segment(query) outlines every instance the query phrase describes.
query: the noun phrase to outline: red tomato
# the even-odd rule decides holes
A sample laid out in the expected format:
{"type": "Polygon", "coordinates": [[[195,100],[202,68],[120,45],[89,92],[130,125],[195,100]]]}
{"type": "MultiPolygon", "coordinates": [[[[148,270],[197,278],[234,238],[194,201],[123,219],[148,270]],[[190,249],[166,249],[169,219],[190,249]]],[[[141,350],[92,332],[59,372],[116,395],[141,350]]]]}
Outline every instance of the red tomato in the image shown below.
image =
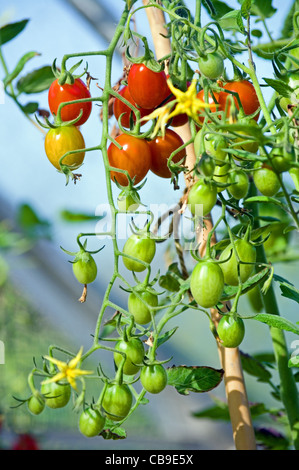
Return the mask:
{"type": "Polygon", "coordinates": [[[16,441],[12,446],[12,450],[39,450],[39,447],[37,442],[35,438],[29,434],[23,434],[19,435],[16,441]]]}
{"type": "MultiPolygon", "coordinates": [[[[61,85],[58,83],[58,79],[54,80],[49,89],[48,96],[48,102],[51,113],[56,115],[60,104],[65,102],[92,97],[86,85],[81,79],[77,78],[73,84],[67,84],[61,85]]],[[[86,122],[90,115],[92,107],[92,102],[88,102],[71,104],[64,106],[61,110],[61,117],[62,121],[70,121],[76,119],[79,115],[82,108],[83,113],[82,116],[75,126],[80,126],[86,122]]]]}
{"type": "MultiPolygon", "coordinates": [[[[131,179],[135,176],[134,184],[137,184],[145,177],[149,170],[151,161],[151,153],[147,141],[136,137],[125,134],[120,134],[115,140],[123,147],[120,149],[113,143],[111,143],[108,149],[108,157],[110,166],[124,170],[127,170],[131,179]]],[[[128,179],[126,175],[122,173],[114,171],[111,171],[111,179],[116,181],[123,186],[128,186],[128,179]]]]}
{"type": "MultiPolygon", "coordinates": [[[[250,115],[257,111],[260,106],[258,98],[253,85],[248,80],[238,81],[228,82],[223,88],[229,91],[238,93],[243,109],[246,115],[250,115]]],[[[223,111],[226,107],[226,102],[229,96],[233,96],[237,109],[239,109],[239,105],[236,97],[235,97],[229,93],[221,92],[219,98],[219,103],[223,111]]],[[[258,121],[258,114],[253,118],[258,121]]],[[[228,105],[228,113],[229,111],[230,105],[228,105]]]]}
{"type": "MultiPolygon", "coordinates": [[[[130,115],[132,112],[133,118],[133,122],[136,123],[136,117],[134,111],[128,106],[118,98],[115,98],[113,106],[113,113],[117,121],[123,113],[121,120],[121,125],[125,128],[130,128],[130,115]]],[[[133,99],[129,91],[128,86],[124,86],[118,93],[124,98],[137,108],[138,108],[133,99]]],[[[151,113],[153,109],[147,109],[139,108],[141,118],[151,113]]],[[[144,124],[145,122],[140,123],[144,124]]]]}
{"type": "Polygon", "coordinates": [[[134,101],[139,107],[147,109],[153,109],[160,105],[169,95],[169,90],[164,71],[159,72],[155,72],[146,67],[144,64],[133,64],[128,75],[128,85],[130,93],[134,101]]]}
{"type": "MultiPolygon", "coordinates": [[[[152,172],[159,176],[163,178],[171,178],[171,173],[167,165],[167,162],[171,154],[184,143],[180,136],[177,133],[170,129],[166,129],[164,139],[162,136],[158,136],[153,140],[148,142],[151,154],[151,164],[150,168],[152,172]]],[[[172,158],[173,163],[177,163],[185,157],[186,153],[185,148],[175,155],[173,159],[172,158]]]]}
{"type": "MultiPolygon", "coordinates": [[[[216,92],[212,92],[215,98],[215,101],[210,93],[208,96],[208,103],[210,104],[210,108],[206,108],[209,112],[213,113],[217,111],[217,110],[221,112],[222,108],[220,104],[220,97],[221,93],[216,92]]],[[[204,90],[203,89],[197,94],[197,98],[204,102],[205,102],[204,90]]],[[[199,115],[199,122],[203,122],[205,117],[204,110],[203,110],[202,114],[199,115]]]]}

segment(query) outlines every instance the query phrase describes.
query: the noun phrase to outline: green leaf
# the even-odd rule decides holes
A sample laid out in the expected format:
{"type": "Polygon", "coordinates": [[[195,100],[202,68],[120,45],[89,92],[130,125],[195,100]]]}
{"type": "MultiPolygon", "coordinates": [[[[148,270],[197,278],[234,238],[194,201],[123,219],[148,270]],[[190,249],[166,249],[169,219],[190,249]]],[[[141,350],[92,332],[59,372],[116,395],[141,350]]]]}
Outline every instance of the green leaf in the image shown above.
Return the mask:
{"type": "Polygon", "coordinates": [[[174,327],[173,329],[167,332],[160,337],[159,337],[157,342],[158,346],[158,347],[164,343],[171,338],[176,331],[177,331],[178,327],[174,327]]]}
{"type": "Polygon", "coordinates": [[[245,34],[245,29],[243,23],[241,12],[240,10],[233,10],[219,18],[219,23],[222,28],[226,30],[235,30],[243,34],[245,34]]]}
{"type": "Polygon", "coordinates": [[[28,94],[35,93],[39,93],[44,91],[48,89],[54,80],[55,78],[51,66],[44,66],[29,73],[25,76],[21,78],[17,83],[17,88],[20,93],[24,93],[28,94]]]}
{"type": "Polygon", "coordinates": [[[217,19],[221,18],[226,14],[234,10],[222,1],[214,0],[208,4],[209,3],[204,0],[203,1],[203,5],[207,10],[210,15],[213,19],[217,19]]]}
{"type": "Polygon", "coordinates": [[[0,46],[1,46],[15,38],[18,34],[22,32],[26,26],[29,20],[30,19],[26,19],[19,22],[11,23],[4,26],[0,28],[0,46]]]}
{"type": "Polygon", "coordinates": [[[286,285],[282,283],[281,285],[280,283],[280,287],[282,294],[282,296],[288,298],[297,302],[298,304],[299,302],[299,290],[295,288],[295,287],[288,284],[289,285],[286,285]]]}
{"type": "MultiPolygon", "coordinates": [[[[269,268],[265,268],[251,277],[242,285],[242,290],[241,295],[245,294],[255,286],[266,280],[269,274],[269,268]]],[[[220,300],[222,303],[233,298],[234,298],[238,291],[239,287],[237,286],[232,286],[226,285],[228,286],[225,286],[223,294],[220,300]]]]}
{"type": "Polygon", "coordinates": [[[47,238],[51,238],[50,234],[50,230],[51,224],[46,220],[41,219],[31,205],[25,203],[18,206],[17,217],[17,221],[20,227],[25,234],[29,237],[36,238],[40,238],[42,237],[47,238]]]}
{"type": "Polygon", "coordinates": [[[65,221],[68,222],[80,222],[97,220],[97,221],[105,217],[106,216],[96,216],[92,214],[78,212],[72,211],[65,209],[67,210],[62,210],[60,213],[61,218],[65,221]]]}
{"type": "Polygon", "coordinates": [[[293,90],[287,83],[282,80],[266,78],[263,78],[264,81],[280,95],[288,98],[289,96],[293,91],[293,90]]]}
{"type": "Polygon", "coordinates": [[[108,425],[100,434],[100,436],[104,438],[106,440],[116,440],[125,439],[127,436],[126,432],[123,428],[119,427],[115,428],[115,423],[111,422],[111,426],[110,427],[114,429],[110,430],[109,425],[109,420],[106,420],[106,426],[108,425]]]}
{"type": "Polygon", "coordinates": [[[288,320],[280,316],[268,313],[261,313],[251,317],[254,321],[255,320],[259,321],[268,325],[275,328],[287,331],[292,332],[299,335],[299,327],[298,327],[294,324],[288,320]]]}
{"type": "Polygon", "coordinates": [[[210,367],[202,366],[173,366],[173,367],[166,369],[168,377],[168,385],[174,386],[178,392],[183,395],[188,395],[190,391],[197,393],[201,393],[209,391],[218,386],[222,380],[224,372],[223,370],[217,370],[210,367]]]}
{"type": "Polygon", "coordinates": [[[261,38],[263,34],[262,31],[261,31],[257,29],[253,29],[252,31],[251,29],[251,35],[258,38],[261,38]]]}
{"type": "Polygon", "coordinates": [[[241,358],[242,367],[244,371],[250,375],[251,375],[258,378],[259,382],[265,382],[265,383],[269,382],[272,376],[272,375],[265,367],[262,363],[255,358],[249,355],[242,352],[240,352],[241,358]]]}
{"type": "Polygon", "coordinates": [[[18,75],[19,75],[28,61],[37,56],[41,54],[34,51],[32,51],[27,53],[21,57],[13,71],[5,77],[3,81],[5,89],[18,75]]]}
{"type": "Polygon", "coordinates": [[[38,110],[39,104],[38,102],[28,102],[26,105],[22,105],[22,109],[25,114],[33,114],[38,110]]]}
{"type": "Polygon", "coordinates": [[[213,397],[213,401],[216,403],[215,406],[210,407],[200,411],[192,413],[192,416],[196,418],[206,418],[210,419],[226,421],[230,421],[230,415],[227,403],[220,400],[215,397],[213,397]]]}
{"type": "Polygon", "coordinates": [[[252,2],[252,0],[243,0],[241,7],[241,14],[243,18],[247,19],[250,13],[251,6],[252,2]]]}
{"type": "Polygon", "coordinates": [[[254,15],[258,16],[262,19],[270,18],[271,17],[276,13],[277,9],[272,6],[272,0],[254,0],[254,1],[251,8],[251,14],[254,15]]]}
{"type": "Polygon", "coordinates": [[[244,199],[244,204],[248,204],[253,202],[260,203],[272,203],[279,206],[283,208],[284,206],[284,204],[279,200],[273,197],[263,196],[253,196],[255,197],[250,197],[245,200],[244,199]]]}

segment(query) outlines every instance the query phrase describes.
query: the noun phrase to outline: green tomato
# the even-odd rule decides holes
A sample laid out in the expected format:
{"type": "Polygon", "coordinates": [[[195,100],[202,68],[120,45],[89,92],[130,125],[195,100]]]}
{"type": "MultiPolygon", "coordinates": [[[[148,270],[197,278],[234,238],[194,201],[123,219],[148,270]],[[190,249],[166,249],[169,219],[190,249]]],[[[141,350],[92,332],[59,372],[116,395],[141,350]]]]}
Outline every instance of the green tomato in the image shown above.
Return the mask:
{"type": "Polygon", "coordinates": [[[270,155],[271,160],[271,164],[274,169],[275,170],[280,173],[290,170],[291,166],[295,159],[295,157],[294,153],[290,152],[286,152],[282,149],[273,149],[270,155]]]}
{"type": "MultiPolygon", "coordinates": [[[[143,303],[134,293],[130,293],[128,300],[128,308],[129,312],[133,315],[136,323],[141,325],[145,325],[151,321],[151,316],[150,311],[148,306],[143,303]]],[[[156,294],[145,289],[138,292],[141,298],[151,307],[158,307],[158,297],[156,294]]]]}
{"type": "MultiPolygon", "coordinates": [[[[148,235],[142,235],[132,234],[127,240],[125,244],[123,249],[123,253],[138,259],[139,260],[149,264],[151,263],[155,255],[156,251],[156,247],[155,240],[148,235]]],[[[123,262],[126,268],[131,271],[137,272],[141,272],[145,270],[146,266],[139,262],[129,258],[123,256],[123,262]]]]}
{"type": "Polygon", "coordinates": [[[201,73],[202,74],[206,77],[212,80],[214,80],[218,78],[223,74],[224,68],[224,63],[223,59],[219,53],[215,52],[211,53],[209,53],[198,58],[198,66],[201,73]]]}
{"type": "MultiPolygon", "coordinates": [[[[219,135],[211,134],[206,134],[204,139],[205,149],[206,153],[215,159],[215,163],[220,166],[224,165],[226,161],[227,153],[224,149],[228,148],[228,144],[226,140],[223,136],[219,135]]],[[[198,135],[198,133],[195,139],[194,146],[198,135]]]]}
{"type": "MultiPolygon", "coordinates": [[[[231,167],[232,166],[228,163],[222,166],[216,166],[215,169],[213,177],[213,180],[217,183],[225,184],[228,183],[229,174],[231,167]]],[[[217,186],[217,193],[222,192],[226,187],[217,186]]]]}
{"type": "Polygon", "coordinates": [[[144,366],[141,371],[140,380],[142,385],[146,391],[152,394],[157,394],[163,391],[167,384],[167,374],[164,368],[161,364],[151,364],[153,365],[144,366]]]}
{"type": "Polygon", "coordinates": [[[84,252],[81,258],[76,261],[72,264],[73,268],[73,272],[78,282],[85,285],[91,283],[96,279],[97,273],[97,267],[96,263],[94,259],[88,252],[84,252]]]}
{"type": "Polygon", "coordinates": [[[237,170],[231,171],[229,175],[228,182],[232,185],[228,187],[228,191],[235,199],[239,200],[243,198],[247,195],[249,188],[249,179],[246,172],[243,170],[237,170]]]}
{"type": "Polygon", "coordinates": [[[198,305],[204,308],[210,308],[216,305],[219,301],[223,292],[224,286],[224,276],[219,264],[217,264],[211,261],[200,261],[195,267],[192,272],[190,280],[190,287],[192,295],[198,305]]]}
{"type": "MultiPolygon", "coordinates": [[[[246,282],[252,273],[254,269],[254,264],[256,261],[256,248],[247,241],[243,239],[237,239],[234,243],[236,251],[240,260],[244,263],[253,263],[251,264],[239,264],[240,276],[242,283],[246,282]]],[[[221,254],[219,260],[221,261],[228,260],[220,264],[220,266],[223,272],[224,278],[225,283],[232,286],[237,286],[239,282],[238,275],[238,264],[234,249],[230,243],[224,250],[221,254]],[[229,257],[231,253],[231,257],[229,257]]]]}
{"type": "Polygon", "coordinates": [[[30,412],[34,415],[38,415],[44,410],[45,406],[45,402],[44,397],[40,394],[38,395],[32,395],[29,399],[27,403],[28,408],[30,412]]]}
{"type": "Polygon", "coordinates": [[[117,199],[118,209],[122,212],[126,212],[130,211],[131,212],[135,212],[138,208],[140,204],[140,198],[137,192],[135,192],[135,197],[134,197],[130,194],[126,193],[126,190],[122,190],[117,199]]]}
{"type": "Polygon", "coordinates": [[[200,170],[203,175],[207,177],[213,176],[215,169],[215,162],[213,158],[207,154],[203,154],[203,155],[200,160],[199,164],[200,170]]]}
{"type": "Polygon", "coordinates": [[[47,407],[54,409],[61,408],[67,405],[70,399],[71,395],[71,388],[69,384],[62,384],[54,382],[42,384],[41,388],[41,392],[45,399],[45,403],[47,407]]]}
{"type": "Polygon", "coordinates": [[[217,200],[217,190],[216,186],[212,184],[199,179],[191,188],[189,192],[188,199],[188,204],[190,207],[191,213],[194,215],[198,214],[199,215],[206,216],[212,209],[215,205],[217,200]]]}
{"type": "MultiPolygon", "coordinates": [[[[127,375],[134,375],[140,370],[140,366],[137,365],[142,363],[144,358],[145,352],[144,348],[143,343],[139,338],[131,338],[127,341],[123,340],[118,341],[115,347],[116,350],[121,352],[125,354],[126,358],[123,368],[123,373],[127,375]]],[[[116,352],[114,354],[114,361],[118,369],[123,359],[123,355],[116,352]]]]}
{"type": "Polygon", "coordinates": [[[245,328],[243,320],[239,317],[234,318],[228,315],[224,315],[220,320],[217,328],[217,332],[223,346],[227,348],[235,348],[240,345],[244,338],[245,332],[245,328]]]}
{"type": "Polygon", "coordinates": [[[280,188],[280,182],[275,172],[268,166],[264,165],[260,165],[257,161],[254,166],[255,170],[253,173],[253,179],[256,186],[260,193],[266,196],[271,197],[276,195],[280,188]]]}
{"type": "Polygon", "coordinates": [[[133,400],[132,392],[131,391],[127,384],[108,384],[103,398],[102,405],[106,415],[110,420],[119,421],[125,418],[128,414],[131,408],[133,400]]]}
{"type": "Polygon", "coordinates": [[[101,433],[104,428],[105,422],[105,417],[97,410],[90,407],[82,412],[79,419],[79,429],[81,433],[85,436],[89,438],[97,436],[101,433]]]}

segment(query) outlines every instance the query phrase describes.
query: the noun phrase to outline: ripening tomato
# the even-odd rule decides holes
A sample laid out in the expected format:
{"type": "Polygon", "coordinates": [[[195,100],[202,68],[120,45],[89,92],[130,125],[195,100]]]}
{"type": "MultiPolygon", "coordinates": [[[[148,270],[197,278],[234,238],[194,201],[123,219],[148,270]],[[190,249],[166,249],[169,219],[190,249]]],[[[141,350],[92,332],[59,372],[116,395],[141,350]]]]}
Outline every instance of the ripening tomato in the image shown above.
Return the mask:
{"type": "Polygon", "coordinates": [[[82,134],[76,126],[62,126],[57,128],[51,128],[46,135],[44,144],[47,157],[52,164],[56,169],[61,170],[59,163],[61,157],[66,153],[70,151],[83,149],[81,152],[70,154],[62,160],[62,165],[67,165],[76,170],[83,162],[85,155],[85,143],[82,134]]]}
{"type": "Polygon", "coordinates": [[[166,79],[166,75],[164,71],[159,72],[155,72],[151,70],[143,64],[133,64],[129,70],[128,79],[128,85],[130,93],[134,101],[139,107],[147,109],[153,109],[160,105],[170,94],[166,79]]]}
{"type": "MultiPolygon", "coordinates": [[[[181,138],[177,133],[170,129],[165,129],[165,136],[158,136],[154,139],[148,142],[151,154],[151,163],[150,170],[157,175],[163,178],[170,178],[172,174],[167,165],[168,160],[172,152],[173,152],[184,144],[183,140],[181,138]]],[[[175,154],[172,160],[173,163],[178,163],[186,157],[186,153],[185,148],[176,154],[175,154]]]]}
{"type": "MultiPolygon", "coordinates": [[[[239,81],[234,81],[226,83],[223,88],[229,92],[233,92],[238,94],[241,103],[245,114],[250,115],[256,112],[260,106],[258,98],[254,87],[250,81],[244,80],[239,81]]],[[[227,101],[230,96],[233,98],[237,109],[239,109],[239,105],[236,97],[230,93],[222,92],[219,95],[219,103],[222,110],[225,110],[227,104],[227,112],[229,115],[230,107],[230,103],[227,101]]],[[[253,119],[258,120],[259,113],[253,119]]]]}
{"type": "MultiPolygon", "coordinates": [[[[122,115],[120,122],[124,128],[130,128],[130,118],[132,114],[133,123],[137,122],[136,121],[136,116],[133,110],[128,106],[124,102],[117,98],[115,98],[113,105],[113,114],[118,121],[121,115],[122,115]]],[[[137,108],[140,113],[140,118],[144,117],[152,112],[152,109],[147,109],[139,108],[134,101],[130,93],[128,86],[125,86],[117,92],[124,98],[137,108]]],[[[145,123],[145,121],[141,121],[141,125],[145,123]]]]}
{"type": "MultiPolygon", "coordinates": [[[[109,166],[127,171],[131,179],[134,179],[134,185],[138,184],[145,177],[149,170],[151,162],[151,153],[146,140],[125,134],[120,134],[115,140],[123,147],[120,149],[113,143],[111,143],[108,149],[109,166]]],[[[123,173],[112,170],[110,174],[112,180],[116,180],[121,186],[128,186],[128,177],[123,173]]]]}
{"type": "MultiPolygon", "coordinates": [[[[57,115],[58,108],[61,103],[82,99],[87,99],[91,97],[90,91],[85,84],[80,78],[76,78],[73,84],[68,84],[60,85],[57,79],[52,82],[48,92],[48,102],[51,113],[57,115]]],[[[82,115],[79,121],[76,122],[76,126],[80,126],[86,122],[91,113],[92,108],[92,104],[91,100],[86,102],[70,104],[62,107],[61,112],[61,118],[63,122],[74,120],[80,115],[80,111],[82,110],[82,115]]]]}

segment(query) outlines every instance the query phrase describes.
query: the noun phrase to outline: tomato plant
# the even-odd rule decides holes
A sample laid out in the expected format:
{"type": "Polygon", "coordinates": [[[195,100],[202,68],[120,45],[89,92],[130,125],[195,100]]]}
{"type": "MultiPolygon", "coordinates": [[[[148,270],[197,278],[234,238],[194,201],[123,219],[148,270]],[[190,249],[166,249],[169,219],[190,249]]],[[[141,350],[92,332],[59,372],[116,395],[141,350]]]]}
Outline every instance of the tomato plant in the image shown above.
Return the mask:
{"type": "MultiPolygon", "coordinates": [[[[91,96],[90,92],[85,83],[80,78],[76,78],[72,84],[65,83],[61,85],[58,79],[54,80],[49,89],[48,94],[48,101],[50,110],[52,114],[57,115],[58,109],[60,104],[77,100],[86,99],[90,98],[91,96]]],[[[80,119],[76,122],[76,126],[81,126],[87,121],[91,113],[92,107],[92,102],[90,101],[75,103],[66,105],[61,108],[61,117],[62,121],[72,121],[79,117],[80,113],[82,112],[80,119]]]]}
{"type": "MultiPolygon", "coordinates": [[[[114,140],[122,147],[118,149],[117,145],[112,142],[108,149],[108,157],[110,166],[114,168],[127,171],[130,177],[134,182],[135,185],[142,181],[148,173],[151,162],[151,155],[149,147],[146,140],[140,139],[136,137],[125,134],[121,134],[114,140]]],[[[116,180],[120,185],[125,186],[129,184],[128,179],[125,173],[112,170],[110,174],[113,181],[116,180]]]]}
{"type": "MultiPolygon", "coordinates": [[[[225,3],[195,0],[192,13],[185,2],[163,0],[156,2],[125,0],[118,24],[107,50],[63,53],[60,67],[43,67],[20,77],[25,65],[36,53],[23,54],[11,70],[1,49],[25,28],[27,21],[5,25],[0,30],[3,91],[39,131],[46,127],[45,153],[55,168],[76,182],[87,175],[75,175],[71,172],[81,166],[87,152],[99,155],[104,182],[99,178],[103,199],[107,195],[108,212],[102,216],[108,228],[79,233],[72,263],[74,276],[84,287],[80,302],[86,302],[86,286],[96,279],[98,268],[92,255],[102,250],[86,251],[87,240],[109,239],[111,250],[98,264],[101,282],[109,275],[88,348],[75,353],[67,348],[51,344],[39,367],[37,363],[28,375],[29,397],[23,400],[31,414],[39,414],[44,407],[57,408],[65,406],[73,394],[73,408],[65,413],[80,412],[79,429],[87,437],[97,436],[117,440],[126,437],[125,423],[138,408],[150,401],[144,393],[158,394],[169,385],[181,395],[209,393],[223,381],[227,403],[216,401],[212,408],[194,414],[194,418],[229,415],[236,449],[299,449],[299,397],[296,376],[299,354],[291,354],[283,333],[298,335],[298,327],[288,317],[291,304],[299,303],[294,279],[287,281],[287,267],[298,260],[299,200],[298,80],[299,20],[297,0],[289,12],[284,12],[285,24],[274,36],[272,17],[283,8],[273,6],[273,1],[250,0],[236,2],[236,8],[225,3]],[[200,329],[194,329],[196,350],[191,365],[166,365],[167,341],[172,340],[172,350],[176,353],[176,325],[168,326],[180,316],[184,337],[191,346],[193,331],[187,331],[188,314],[204,319],[200,329]],[[246,329],[249,348],[254,349],[255,325],[266,324],[265,334],[271,338],[270,351],[265,355],[248,354],[244,340],[245,328],[250,321],[253,329],[246,329]],[[102,110],[99,114],[100,130],[91,134],[92,144],[87,149],[79,127],[90,115],[92,101],[102,110]],[[216,354],[217,367],[202,365],[207,337],[215,341],[220,354],[216,354]],[[118,46],[124,47],[122,76],[113,83],[114,57],[118,46]],[[140,10],[147,14],[153,36],[153,51],[138,22],[140,10]],[[39,103],[26,101],[26,96],[48,91],[50,112],[39,108],[39,103]],[[269,388],[269,398],[275,396],[277,409],[258,396],[260,383],[269,388]],[[248,400],[243,369],[257,381],[257,385],[248,400]],[[84,59],[91,56],[105,65],[87,67],[74,75],[84,59]],[[248,405],[254,400],[264,412],[258,418],[266,432],[257,431],[255,408],[248,405]],[[94,76],[98,76],[98,97],[90,97],[89,84],[94,76]],[[102,362],[103,352],[110,354],[112,371],[107,371],[102,362]],[[90,379],[103,382],[98,394],[90,391],[90,379]],[[161,215],[153,202],[154,196],[167,205],[161,215]],[[290,304],[280,312],[279,297],[280,293],[290,304]],[[96,356],[96,365],[87,371],[84,362],[96,356]],[[124,237],[118,234],[130,224],[132,235],[124,237]],[[168,181],[150,180],[149,170],[168,181]],[[262,73],[256,58],[270,65],[262,73]],[[275,429],[279,420],[279,434],[266,427],[271,423],[275,429]],[[146,218],[146,225],[139,230],[139,218],[146,218]],[[241,346],[243,355],[229,349],[241,346]],[[125,300],[121,303],[118,289],[122,290],[125,300]],[[34,385],[37,379],[42,383],[40,390],[34,385]],[[79,79],[87,75],[86,85],[79,79]],[[165,196],[164,184],[170,183],[165,196]],[[243,299],[249,300],[244,308],[243,299]]],[[[70,199],[73,203],[77,194],[75,188],[70,199]]],[[[85,161],[84,172],[92,168],[85,161]]],[[[70,195],[66,187],[64,203],[70,195]]]]}
{"type": "MultiPolygon", "coordinates": [[[[168,167],[167,163],[172,153],[176,151],[179,147],[183,146],[184,142],[178,134],[171,129],[167,129],[164,136],[158,136],[154,139],[148,142],[151,154],[151,161],[150,170],[158,176],[164,178],[170,178],[172,174],[168,167]]],[[[182,149],[174,155],[170,162],[174,163],[178,163],[181,161],[183,161],[186,155],[185,149],[182,149]]]]}
{"type": "Polygon", "coordinates": [[[69,166],[73,169],[77,169],[82,165],[85,155],[85,141],[79,129],[75,126],[61,126],[59,127],[50,129],[47,133],[45,139],[45,151],[49,160],[56,169],[61,170],[60,164],[69,166]],[[60,161],[63,156],[68,152],[71,152],[76,150],[76,153],[71,153],[60,161]]]}
{"type": "Polygon", "coordinates": [[[141,383],[146,391],[152,394],[157,394],[162,392],[165,388],[167,384],[167,374],[162,364],[151,364],[143,367],[141,371],[140,378],[141,383]]]}

